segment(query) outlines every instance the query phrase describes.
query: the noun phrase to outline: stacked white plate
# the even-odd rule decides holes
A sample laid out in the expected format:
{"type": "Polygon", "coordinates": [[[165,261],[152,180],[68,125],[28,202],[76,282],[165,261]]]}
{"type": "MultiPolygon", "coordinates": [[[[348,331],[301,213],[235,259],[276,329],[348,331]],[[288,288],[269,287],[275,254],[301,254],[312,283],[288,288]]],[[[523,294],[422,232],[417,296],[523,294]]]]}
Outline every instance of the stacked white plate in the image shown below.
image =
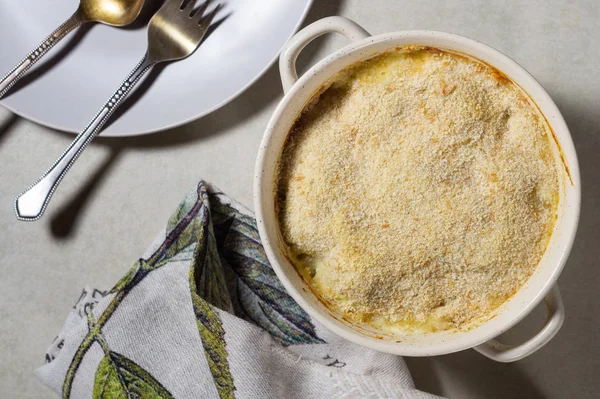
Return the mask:
{"type": "MultiPolygon", "coordinates": [[[[203,116],[232,100],[260,77],[277,57],[282,46],[299,27],[313,0],[226,0],[219,16],[226,17],[191,57],[149,74],[152,85],[142,85],[131,107],[102,132],[102,136],[130,136],[158,131],[177,126],[203,116]]],[[[138,25],[131,28],[116,28],[95,24],[89,29],[85,26],[71,33],[30,72],[31,76],[22,80],[27,83],[8,93],[0,104],[21,116],[52,128],[79,133],[142,57],[146,47],[146,27],[138,25]]],[[[0,77],[9,71],[77,9],[78,0],[49,1],[45,0],[0,1],[0,77]]]]}

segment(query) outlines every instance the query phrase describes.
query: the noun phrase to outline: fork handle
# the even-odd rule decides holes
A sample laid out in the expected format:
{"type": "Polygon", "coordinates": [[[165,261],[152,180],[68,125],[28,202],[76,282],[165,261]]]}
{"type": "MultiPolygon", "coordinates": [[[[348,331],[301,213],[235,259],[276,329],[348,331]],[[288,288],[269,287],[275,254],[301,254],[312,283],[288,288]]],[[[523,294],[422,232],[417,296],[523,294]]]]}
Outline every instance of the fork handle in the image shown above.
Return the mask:
{"type": "Polygon", "coordinates": [[[88,21],[83,15],[79,8],[76,12],[41,43],[24,59],[0,80],[0,97],[1,99],[15,83],[52,48],[71,31],[88,21]]]}
{"type": "Polygon", "coordinates": [[[156,62],[149,61],[146,55],[132,71],[83,131],[79,134],[61,156],[39,180],[16,199],[15,204],[16,215],[19,220],[34,221],[42,216],[55,190],[70,168],[87,145],[98,133],[131,90],[139,81],[142,77],[156,62]]]}

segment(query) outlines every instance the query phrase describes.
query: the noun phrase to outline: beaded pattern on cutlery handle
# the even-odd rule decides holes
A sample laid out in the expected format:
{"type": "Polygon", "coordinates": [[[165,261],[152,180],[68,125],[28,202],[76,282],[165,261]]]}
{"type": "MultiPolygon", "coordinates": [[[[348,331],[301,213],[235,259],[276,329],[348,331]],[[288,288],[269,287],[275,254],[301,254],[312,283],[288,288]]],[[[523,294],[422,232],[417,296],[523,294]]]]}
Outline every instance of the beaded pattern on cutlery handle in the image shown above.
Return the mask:
{"type": "Polygon", "coordinates": [[[86,146],[99,132],[130,91],[139,81],[142,77],[155,63],[146,56],[132,71],[92,120],[52,166],[39,180],[18,197],[15,202],[15,210],[18,219],[25,221],[35,221],[41,217],[54,192],[63,178],[86,146]]]}
{"type": "Polygon", "coordinates": [[[88,21],[81,17],[79,8],[71,17],[60,26],[31,52],[30,54],[0,80],[0,99],[4,96],[17,81],[21,79],[28,70],[34,65],[53,47],[70,32],[84,23],[88,21]]]}

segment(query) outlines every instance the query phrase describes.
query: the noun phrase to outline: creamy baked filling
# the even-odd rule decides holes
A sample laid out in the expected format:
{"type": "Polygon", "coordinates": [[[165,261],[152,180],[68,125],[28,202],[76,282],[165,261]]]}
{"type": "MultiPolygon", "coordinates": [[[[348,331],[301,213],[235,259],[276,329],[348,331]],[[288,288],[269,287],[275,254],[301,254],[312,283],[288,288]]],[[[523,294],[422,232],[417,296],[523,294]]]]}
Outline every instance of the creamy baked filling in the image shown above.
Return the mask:
{"type": "Polygon", "coordinates": [[[304,110],[287,139],[279,161],[276,200],[281,233],[293,264],[320,299],[330,308],[352,321],[394,333],[427,332],[468,329],[492,317],[495,310],[521,288],[537,267],[548,244],[557,212],[561,170],[556,159],[557,150],[543,115],[518,86],[495,69],[479,61],[438,49],[408,46],[359,63],[340,73],[304,110]]]}

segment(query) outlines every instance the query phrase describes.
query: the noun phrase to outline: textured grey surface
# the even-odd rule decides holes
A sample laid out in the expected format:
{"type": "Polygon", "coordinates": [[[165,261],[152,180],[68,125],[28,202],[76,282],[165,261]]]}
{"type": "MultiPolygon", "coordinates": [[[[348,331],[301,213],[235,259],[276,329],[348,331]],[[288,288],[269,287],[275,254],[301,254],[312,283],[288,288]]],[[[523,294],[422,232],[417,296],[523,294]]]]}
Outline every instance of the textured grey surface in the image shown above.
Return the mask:
{"type": "MultiPolygon", "coordinates": [[[[248,206],[252,206],[252,183],[255,155],[264,128],[281,94],[277,68],[273,67],[255,85],[235,101],[205,118],[168,132],[130,139],[99,139],[90,146],[62,184],[44,218],[36,223],[17,222],[12,209],[14,197],[37,178],[73,138],[69,135],[48,129],[16,117],[0,107],[0,254],[0,350],[4,357],[0,367],[0,396],[10,398],[46,398],[52,394],[34,379],[31,371],[43,362],[43,356],[85,283],[108,289],[136,261],[184,194],[200,177],[212,182],[248,206]]],[[[499,49],[528,69],[544,86],[560,107],[572,132],[580,160],[583,185],[582,218],[573,251],[559,282],[567,310],[565,324],[555,339],[535,355],[514,364],[497,364],[472,351],[432,358],[406,359],[419,388],[453,398],[593,398],[600,392],[600,345],[597,340],[600,323],[600,306],[597,285],[600,280],[600,166],[600,7],[598,0],[557,1],[539,0],[480,1],[316,0],[307,22],[329,15],[342,15],[352,18],[374,34],[403,29],[429,29],[447,31],[474,38],[499,49]]],[[[340,37],[326,37],[311,45],[301,57],[300,64],[306,66],[344,43],[340,37]]],[[[539,310],[505,339],[515,341],[532,332],[542,316],[539,310]]]]}

